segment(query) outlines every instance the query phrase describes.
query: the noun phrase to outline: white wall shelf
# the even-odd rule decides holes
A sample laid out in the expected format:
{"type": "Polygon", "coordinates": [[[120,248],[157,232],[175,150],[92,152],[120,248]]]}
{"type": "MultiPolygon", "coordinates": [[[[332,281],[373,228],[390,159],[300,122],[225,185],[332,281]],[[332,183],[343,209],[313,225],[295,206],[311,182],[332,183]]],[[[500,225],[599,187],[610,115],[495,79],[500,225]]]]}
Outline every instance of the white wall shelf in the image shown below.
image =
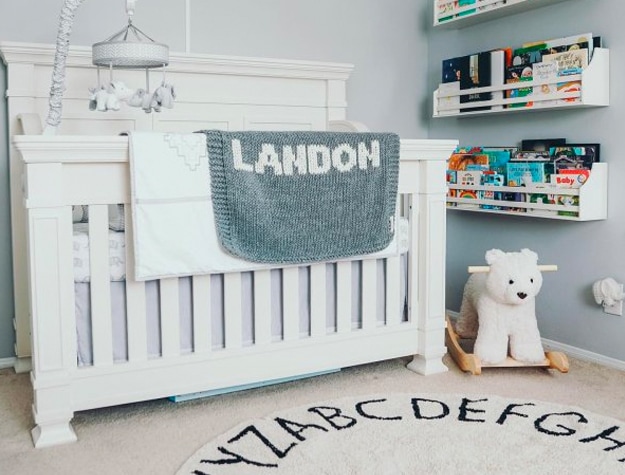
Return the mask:
{"type": "Polygon", "coordinates": [[[460,29],[480,23],[538,8],[547,6],[569,0],[509,0],[503,5],[500,0],[478,0],[475,4],[454,8],[443,13],[439,7],[445,4],[454,3],[454,0],[434,0],[434,26],[441,29],[460,29]],[[441,18],[451,17],[449,20],[440,21],[441,18]]]}
{"type": "Polygon", "coordinates": [[[609,50],[605,48],[594,48],[591,62],[580,74],[554,78],[547,81],[526,81],[509,84],[501,84],[484,87],[460,90],[458,82],[442,84],[433,94],[433,118],[450,117],[471,117],[492,114],[503,114],[545,110],[552,110],[591,107],[601,107],[609,105],[609,50]],[[544,84],[555,84],[565,82],[579,81],[579,87],[571,92],[537,95],[532,94],[521,97],[505,97],[507,91],[532,87],[538,87],[544,84]],[[492,93],[492,99],[483,101],[461,103],[460,97],[478,93],[492,93]],[[512,104],[532,102],[532,107],[508,107],[512,104]],[[491,108],[486,110],[461,112],[464,109],[474,108],[485,106],[491,108]]]}
{"type": "Polygon", "coordinates": [[[479,196],[479,192],[487,191],[501,194],[498,199],[465,198],[447,196],[448,211],[468,211],[485,213],[575,221],[590,221],[607,219],[607,189],[608,163],[595,163],[588,179],[580,188],[574,189],[555,187],[551,187],[545,184],[528,187],[513,187],[505,186],[499,187],[480,185],[469,186],[452,184],[448,184],[448,190],[456,190],[457,196],[464,191],[470,191],[479,196]],[[531,199],[532,195],[551,195],[555,202],[559,196],[574,196],[579,203],[575,205],[559,204],[545,204],[531,199]],[[504,193],[515,193],[518,199],[514,201],[508,201],[502,198],[504,193]]]}

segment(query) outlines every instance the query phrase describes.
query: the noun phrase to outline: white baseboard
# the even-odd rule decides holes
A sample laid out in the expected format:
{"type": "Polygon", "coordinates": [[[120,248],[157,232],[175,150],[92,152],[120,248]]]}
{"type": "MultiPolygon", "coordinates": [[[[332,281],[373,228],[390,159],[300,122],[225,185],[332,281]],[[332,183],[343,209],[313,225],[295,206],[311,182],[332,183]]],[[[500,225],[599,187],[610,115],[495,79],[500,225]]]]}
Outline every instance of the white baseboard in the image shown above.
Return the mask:
{"type": "Polygon", "coordinates": [[[625,371],[625,361],[620,360],[582,349],[565,344],[543,338],[542,341],[544,346],[550,350],[561,351],[568,355],[576,358],[580,360],[596,363],[608,367],[620,370],[625,371]]]}
{"type": "Polygon", "coordinates": [[[0,369],[10,368],[14,366],[16,361],[16,360],[15,356],[11,358],[0,358],[0,369]]]}
{"type": "MultiPolygon", "coordinates": [[[[546,349],[557,351],[561,351],[570,356],[584,361],[596,363],[608,367],[620,370],[625,371],[625,361],[620,360],[579,348],[570,345],[547,339],[542,338],[542,343],[546,349]]],[[[450,311],[448,309],[447,313],[452,320],[458,319],[458,312],[450,311]]]]}

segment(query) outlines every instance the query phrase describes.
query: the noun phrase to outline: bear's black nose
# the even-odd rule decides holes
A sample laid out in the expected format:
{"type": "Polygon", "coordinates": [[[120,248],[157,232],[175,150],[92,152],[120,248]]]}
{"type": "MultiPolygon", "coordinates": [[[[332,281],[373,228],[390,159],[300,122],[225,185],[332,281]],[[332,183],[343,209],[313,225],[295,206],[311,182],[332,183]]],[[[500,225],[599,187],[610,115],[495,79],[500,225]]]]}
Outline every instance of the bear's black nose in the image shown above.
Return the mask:
{"type": "Polygon", "coordinates": [[[525,299],[527,296],[527,294],[523,292],[518,292],[517,295],[520,299],[525,299]]]}

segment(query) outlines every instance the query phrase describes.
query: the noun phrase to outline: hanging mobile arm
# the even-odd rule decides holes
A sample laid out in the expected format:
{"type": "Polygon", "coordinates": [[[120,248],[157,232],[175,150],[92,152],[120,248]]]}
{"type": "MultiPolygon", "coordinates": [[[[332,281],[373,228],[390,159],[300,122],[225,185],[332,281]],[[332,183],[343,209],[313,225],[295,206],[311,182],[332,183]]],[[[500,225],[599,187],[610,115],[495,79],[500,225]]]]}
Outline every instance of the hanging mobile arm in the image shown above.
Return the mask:
{"type": "Polygon", "coordinates": [[[84,0],[65,0],[60,16],[59,25],[56,42],[56,48],[52,76],[52,81],[49,102],[49,110],[43,134],[48,135],[54,135],[60,123],[62,111],[62,101],[64,92],[66,60],[69,48],[69,40],[73,24],[75,11],[82,4],[84,0]]]}

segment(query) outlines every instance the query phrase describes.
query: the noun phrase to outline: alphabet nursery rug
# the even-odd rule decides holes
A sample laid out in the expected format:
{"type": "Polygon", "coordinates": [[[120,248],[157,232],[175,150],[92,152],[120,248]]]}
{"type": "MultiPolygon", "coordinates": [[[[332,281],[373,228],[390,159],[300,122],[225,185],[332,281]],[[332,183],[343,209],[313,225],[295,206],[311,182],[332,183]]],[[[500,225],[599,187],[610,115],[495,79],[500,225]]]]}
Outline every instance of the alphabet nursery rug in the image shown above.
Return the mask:
{"type": "Polygon", "coordinates": [[[179,470],[178,475],[265,474],[390,474],[428,474],[451,473],[476,474],[625,474],[625,423],[578,408],[519,398],[511,399],[494,396],[389,393],[370,396],[352,397],[312,404],[278,412],[261,419],[245,422],[203,446],[179,470]]]}

